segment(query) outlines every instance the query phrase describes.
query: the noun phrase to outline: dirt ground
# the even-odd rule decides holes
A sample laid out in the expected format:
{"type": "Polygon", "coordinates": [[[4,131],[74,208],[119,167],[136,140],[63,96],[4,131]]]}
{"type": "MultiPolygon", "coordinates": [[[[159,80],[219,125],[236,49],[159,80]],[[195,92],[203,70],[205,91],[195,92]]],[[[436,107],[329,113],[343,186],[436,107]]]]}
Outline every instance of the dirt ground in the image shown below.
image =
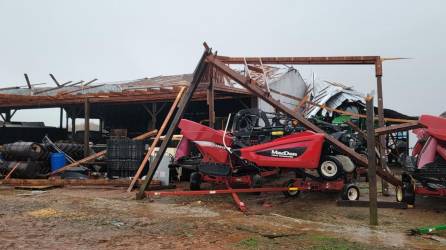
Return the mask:
{"type": "Polygon", "coordinates": [[[135,201],[135,193],[128,193],[123,189],[73,188],[68,187],[49,190],[45,192],[28,191],[2,187],[0,191],[0,249],[24,248],[29,249],[208,249],[446,249],[446,235],[438,235],[434,237],[406,236],[405,230],[420,226],[443,224],[446,222],[446,199],[424,198],[417,198],[417,207],[412,209],[379,209],[379,227],[368,227],[368,208],[351,208],[336,206],[337,194],[317,193],[306,193],[297,198],[286,198],[280,193],[271,193],[256,195],[249,194],[240,196],[249,208],[249,214],[243,214],[236,209],[230,196],[161,197],[150,201],[135,201]]]}

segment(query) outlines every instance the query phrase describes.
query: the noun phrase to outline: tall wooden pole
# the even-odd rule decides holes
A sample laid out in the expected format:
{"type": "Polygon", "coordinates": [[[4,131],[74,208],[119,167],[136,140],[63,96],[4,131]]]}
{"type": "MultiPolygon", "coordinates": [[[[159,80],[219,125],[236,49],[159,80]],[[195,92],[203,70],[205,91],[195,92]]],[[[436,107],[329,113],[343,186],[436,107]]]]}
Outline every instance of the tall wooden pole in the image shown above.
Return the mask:
{"type": "MultiPolygon", "coordinates": [[[[382,62],[380,58],[378,58],[375,63],[375,73],[377,81],[378,115],[378,127],[385,127],[384,115],[383,100],[382,76],[383,75],[382,70],[382,62]]],[[[381,135],[379,138],[379,146],[380,166],[383,171],[391,172],[387,165],[386,148],[386,144],[385,135],[381,135]]],[[[389,184],[385,181],[381,179],[382,189],[382,194],[388,197],[389,193],[389,184]]]]}
{"type": "Polygon", "coordinates": [[[367,119],[366,121],[367,125],[367,138],[368,160],[368,169],[369,189],[369,193],[370,225],[378,225],[377,202],[377,192],[376,169],[376,161],[375,144],[374,117],[374,112],[373,97],[369,95],[365,98],[366,103],[367,119]]]}
{"type": "Polygon", "coordinates": [[[210,75],[210,79],[209,86],[207,92],[207,98],[209,117],[209,127],[214,128],[215,126],[215,110],[214,106],[215,102],[214,91],[213,74],[213,70],[211,66],[210,75]]]}
{"type": "Polygon", "coordinates": [[[84,157],[87,157],[89,154],[89,144],[90,120],[90,103],[88,98],[86,98],[84,104],[84,157]]]}

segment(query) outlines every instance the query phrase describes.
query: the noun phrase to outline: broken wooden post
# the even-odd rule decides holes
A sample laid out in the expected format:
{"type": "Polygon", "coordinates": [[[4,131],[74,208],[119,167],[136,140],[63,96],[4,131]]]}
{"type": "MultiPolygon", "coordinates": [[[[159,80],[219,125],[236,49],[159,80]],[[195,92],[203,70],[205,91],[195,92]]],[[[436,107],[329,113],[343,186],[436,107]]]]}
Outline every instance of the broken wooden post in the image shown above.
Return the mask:
{"type": "Polygon", "coordinates": [[[377,202],[376,164],[376,158],[375,147],[374,119],[374,114],[373,97],[369,95],[365,98],[366,106],[367,118],[366,122],[367,126],[367,138],[368,168],[369,190],[369,199],[370,221],[370,225],[378,225],[377,202]]]}
{"type": "Polygon", "coordinates": [[[131,192],[137,180],[139,179],[142,172],[150,157],[159,141],[161,136],[170,120],[184,92],[185,88],[186,87],[182,87],[173,103],[156,136],[139,167],[133,178],[133,179],[127,190],[127,192],[131,192]]]}
{"type": "Polygon", "coordinates": [[[85,98],[84,107],[84,157],[87,157],[89,154],[89,145],[90,121],[90,103],[88,98],[85,98]]]}

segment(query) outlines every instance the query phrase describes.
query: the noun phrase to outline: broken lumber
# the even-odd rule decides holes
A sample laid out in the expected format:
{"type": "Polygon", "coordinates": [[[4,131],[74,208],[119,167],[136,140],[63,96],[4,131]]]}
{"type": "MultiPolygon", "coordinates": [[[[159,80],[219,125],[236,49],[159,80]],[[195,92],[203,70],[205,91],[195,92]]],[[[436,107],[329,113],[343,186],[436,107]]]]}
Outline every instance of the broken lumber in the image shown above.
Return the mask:
{"type": "Polygon", "coordinates": [[[142,172],[150,157],[159,141],[161,136],[168,124],[174,112],[177,107],[180,100],[185,90],[185,87],[181,87],[181,88],[169,111],[160,128],[155,138],[145,156],[133,178],[133,179],[129,186],[127,190],[127,192],[131,192],[137,180],[139,179],[142,172]]]}

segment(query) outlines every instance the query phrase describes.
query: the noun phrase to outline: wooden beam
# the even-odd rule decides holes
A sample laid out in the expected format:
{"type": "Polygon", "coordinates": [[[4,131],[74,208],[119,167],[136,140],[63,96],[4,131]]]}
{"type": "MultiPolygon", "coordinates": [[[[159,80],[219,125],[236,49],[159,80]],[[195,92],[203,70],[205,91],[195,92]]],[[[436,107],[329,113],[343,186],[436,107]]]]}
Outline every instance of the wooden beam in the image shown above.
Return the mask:
{"type": "Polygon", "coordinates": [[[25,72],[24,76],[28,87],[30,90],[32,87],[31,83],[27,74],[25,72]]]}
{"type": "Polygon", "coordinates": [[[375,135],[377,136],[382,135],[403,131],[411,130],[419,128],[423,128],[424,126],[416,121],[412,121],[414,122],[409,122],[391,126],[383,127],[375,129],[375,135]]]}
{"type": "Polygon", "coordinates": [[[155,173],[158,167],[167,148],[168,144],[174,133],[185,111],[187,106],[192,99],[193,94],[197,88],[203,77],[208,68],[208,65],[205,61],[210,53],[210,49],[206,49],[201,58],[194,72],[193,78],[188,89],[186,93],[181,100],[176,113],[170,124],[165,136],[165,140],[161,144],[157,153],[154,159],[150,164],[149,171],[144,181],[141,185],[140,189],[136,196],[137,199],[143,199],[145,196],[145,192],[155,173]]]}
{"type": "Polygon", "coordinates": [[[9,173],[7,175],[4,179],[4,180],[8,180],[12,175],[18,167],[19,166],[21,162],[16,162],[9,173]]]}
{"type": "MultiPolygon", "coordinates": [[[[18,179],[13,178],[5,180],[7,179],[0,180],[0,185],[21,186],[47,186],[51,185],[58,186],[116,186],[127,187],[131,180],[127,179],[61,179],[57,178],[43,179],[18,179]]],[[[155,186],[159,186],[162,184],[157,180],[152,180],[151,185],[155,186]]],[[[139,185],[140,181],[137,182],[139,185]]]]}
{"type": "Polygon", "coordinates": [[[172,116],[174,112],[177,107],[180,100],[184,92],[185,88],[186,87],[182,87],[179,92],[171,107],[160,128],[156,136],[139,167],[133,178],[133,179],[127,190],[127,192],[131,192],[137,180],[139,179],[142,172],[148,161],[160,139],[172,116]]]}
{"type": "Polygon", "coordinates": [[[213,68],[211,67],[210,71],[211,73],[209,85],[207,91],[207,97],[208,111],[209,123],[209,127],[214,128],[215,126],[215,94],[213,78],[213,68]]]}
{"type": "Polygon", "coordinates": [[[61,86],[57,80],[54,76],[54,75],[50,73],[49,76],[50,74],[50,76],[57,86],[57,87],[61,87],[61,86]]]}
{"type": "Polygon", "coordinates": [[[323,65],[325,64],[330,65],[335,64],[339,65],[346,64],[346,65],[353,64],[365,64],[374,65],[376,61],[381,57],[377,56],[343,56],[321,57],[232,57],[218,56],[217,59],[226,64],[245,64],[245,62],[248,64],[258,64],[260,60],[265,64],[282,64],[299,65],[316,64],[323,65]]]}
{"type": "MultiPolygon", "coordinates": [[[[377,172],[376,165],[376,155],[374,150],[368,150],[368,169],[369,191],[369,205],[370,221],[370,225],[378,225],[377,202],[377,189],[376,170],[377,172]]],[[[374,115],[373,96],[366,96],[367,122],[367,149],[375,149],[374,121],[374,115]]]]}

